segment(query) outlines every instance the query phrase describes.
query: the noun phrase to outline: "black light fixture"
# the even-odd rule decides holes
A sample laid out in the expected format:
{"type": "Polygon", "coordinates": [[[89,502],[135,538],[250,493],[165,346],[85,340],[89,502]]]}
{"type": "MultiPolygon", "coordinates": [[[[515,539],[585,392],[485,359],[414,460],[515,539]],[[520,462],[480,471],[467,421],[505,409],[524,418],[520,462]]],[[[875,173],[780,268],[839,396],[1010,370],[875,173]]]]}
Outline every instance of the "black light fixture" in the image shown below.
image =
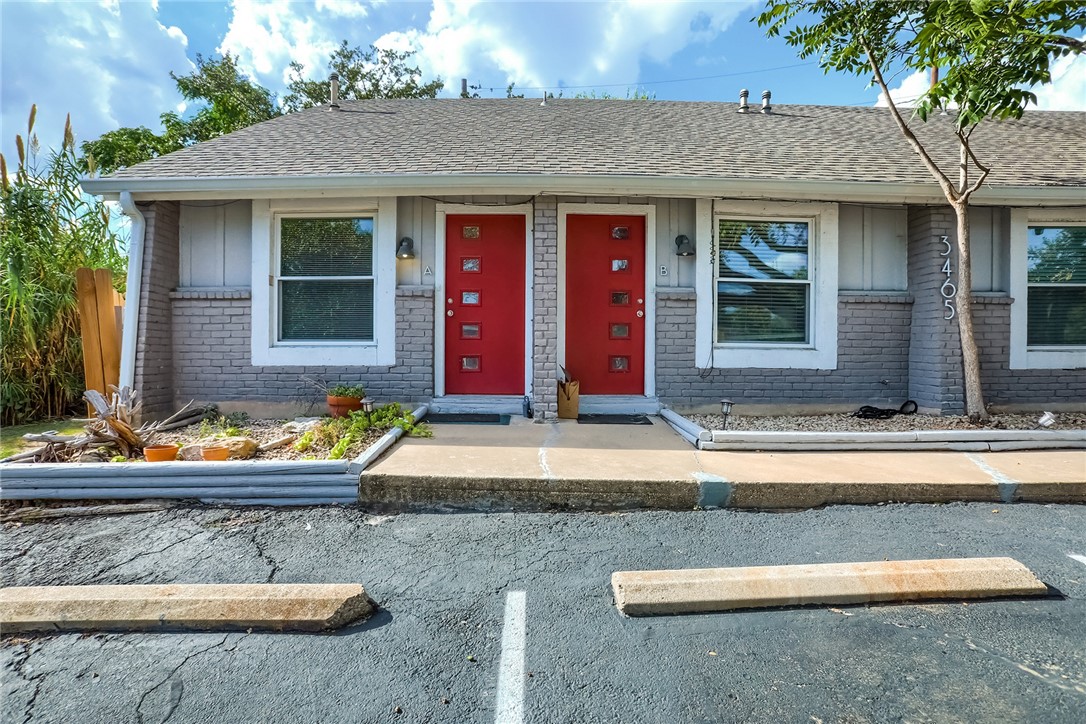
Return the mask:
{"type": "Polygon", "coordinates": [[[729,399],[722,399],[720,402],[721,406],[721,410],[724,420],[723,429],[727,430],[727,425],[728,419],[731,413],[734,402],[729,399]]]}
{"type": "Polygon", "coordinates": [[[683,257],[694,256],[696,252],[694,243],[685,235],[680,235],[675,238],[675,243],[677,248],[676,252],[678,256],[683,257]]]}
{"type": "Polygon", "coordinates": [[[397,248],[396,253],[397,258],[402,259],[411,259],[415,258],[414,243],[412,238],[404,236],[400,241],[397,248]]]}

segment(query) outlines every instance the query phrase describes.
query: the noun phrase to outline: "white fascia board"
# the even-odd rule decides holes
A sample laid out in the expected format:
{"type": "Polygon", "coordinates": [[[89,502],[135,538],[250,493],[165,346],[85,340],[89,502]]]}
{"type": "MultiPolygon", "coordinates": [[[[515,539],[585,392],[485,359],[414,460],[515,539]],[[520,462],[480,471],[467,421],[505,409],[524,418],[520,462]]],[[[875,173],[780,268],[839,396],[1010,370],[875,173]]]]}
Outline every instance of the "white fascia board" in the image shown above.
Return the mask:
{"type": "MultiPolygon", "coordinates": [[[[916,184],[794,180],[714,179],[691,177],[507,174],[458,174],[452,175],[392,174],[383,175],[151,178],[104,178],[84,179],[80,182],[85,193],[111,198],[126,190],[137,200],[189,200],[225,198],[301,198],[342,196],[345,191],[366,193],[373,196],[393,196],[451,194],[650,196],[768,200],[801,200],[917,204],[946,204],[945,198],[934,183],[916,184]]],[[[975,205],[1076,206],[1086,204],[1086,187],[1025,187],[1005,186],[981,188],[972,198],[975,205]]]]}

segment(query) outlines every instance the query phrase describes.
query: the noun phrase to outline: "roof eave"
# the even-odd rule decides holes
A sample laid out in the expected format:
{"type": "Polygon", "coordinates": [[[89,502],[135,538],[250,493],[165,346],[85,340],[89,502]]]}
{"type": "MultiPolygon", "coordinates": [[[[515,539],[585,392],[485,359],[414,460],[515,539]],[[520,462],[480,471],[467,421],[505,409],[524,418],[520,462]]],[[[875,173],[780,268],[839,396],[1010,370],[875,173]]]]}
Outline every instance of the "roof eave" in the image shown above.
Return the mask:
{"type": "MultiPolygon", "coordinates": [[[[697,177],[507,174],[387,174],[379,175],[191,177],[179,178],[90,178],[80,181],[85,192],[115,200],[123,190],[130,192],[135,200],[192,200],[230,198],[286,198],[331,197],[362,192],[370,196],[465,195],[534,195],[655,196],[700,198],[779,199],[855,202],[946,203],[936,184],[810,180],[721,179],[697,177]]],[[[1052,206],[1083,205],[1086,201],[1086,188],[1079,186],[996,186],[981,188],[972,199],[976,205],[1023,205],[1052,206]]]]}

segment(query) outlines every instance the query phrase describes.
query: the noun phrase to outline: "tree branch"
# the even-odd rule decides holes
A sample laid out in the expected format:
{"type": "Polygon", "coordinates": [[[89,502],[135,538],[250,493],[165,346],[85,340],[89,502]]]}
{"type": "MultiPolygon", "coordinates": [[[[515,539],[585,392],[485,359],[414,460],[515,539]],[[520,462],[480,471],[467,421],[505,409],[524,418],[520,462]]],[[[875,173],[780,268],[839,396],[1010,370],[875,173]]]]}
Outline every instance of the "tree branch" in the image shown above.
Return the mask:
{"type": "Polygon", "coordinates": [[[865,37],[861,35],[857,38],[867,57],[877,83],[885,95],[892,117],[909,144],[917,154],[941,187],[948,200],[955,201],[958,197],[957,191],[945,173],[937,166],[928,153],[905,122],[891,96],[890,91],[884,79],[873,52],[865,37]]]}

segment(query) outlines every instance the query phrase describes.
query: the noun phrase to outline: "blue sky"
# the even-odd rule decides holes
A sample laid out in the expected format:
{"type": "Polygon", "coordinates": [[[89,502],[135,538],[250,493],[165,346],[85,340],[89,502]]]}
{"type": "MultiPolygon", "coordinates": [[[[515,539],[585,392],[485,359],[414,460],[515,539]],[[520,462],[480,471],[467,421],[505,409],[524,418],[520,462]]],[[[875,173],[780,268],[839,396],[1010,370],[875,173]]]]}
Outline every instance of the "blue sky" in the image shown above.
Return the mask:
{"type": "MultiPolygon", "coordinates": [[[[232,0],[135,2],[46,1],[24,2],[5,0],[0,4],[0,108],[2,112],[2,150],[11,158],[15,133],[23,132],[31,102],[39,105],[37,132],[44,148],[59,143],[65,114],[70,112],[78,141],[121,126],[146,125],[157,130],[159,113],[184,107],[168,73],[189,73],[196,55],[232,53],[258,82],[281,95],[288,63],[298,59],[314,77],[325,77],[328,52],[344,38],[352,44],[412,49],[427,78],[439,76],[447,82],[444,95],[457,95],[462,76],[483,87],[481,94],[501,96],[510,81],[530,95],[565,88],[566,95],[593,88],[620,96],[638,87],[666,100],[736,100],[740,88],[749,88],[755,102],[763,89],[772,89],[774,103],[875,104],[878,94],[854,76],[825,75],[812,63],[804,64],[782,40],[768,40],[751,20],[761,2],[479,2],[464,0],[421,2],[314,0],[308,2],[232,0]]],[[[1086,110],[1086,57],[1059,66],[1057,82],[1041,93],[1041,108],[1086,110]]],[[[925,81],[920,75],[894,79],[904,97],[921,92],[925,81]]]]}

